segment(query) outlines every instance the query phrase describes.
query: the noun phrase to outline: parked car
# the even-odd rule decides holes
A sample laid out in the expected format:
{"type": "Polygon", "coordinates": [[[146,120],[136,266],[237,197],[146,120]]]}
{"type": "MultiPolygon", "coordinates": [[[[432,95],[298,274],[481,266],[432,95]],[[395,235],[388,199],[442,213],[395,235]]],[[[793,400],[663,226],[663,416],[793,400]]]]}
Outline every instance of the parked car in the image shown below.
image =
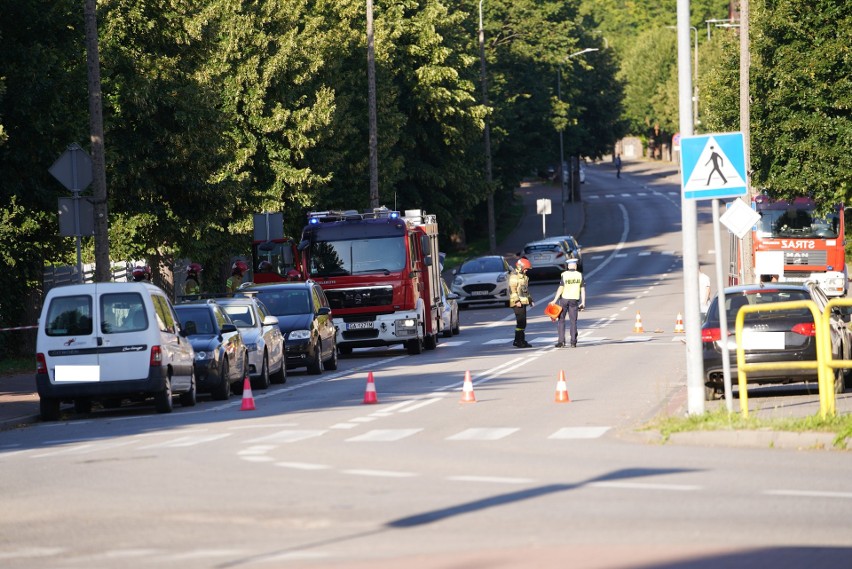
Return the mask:
{"type": "Polygon", "coordinates": [[[567,243],[556,237],[527,243],[518,255],[530,261],[531,267],[527,272],[530,278],[546,276],[557,277],[567,269],[567,262],[570,257],[567,243]]]}
{"type": "Polygon", "coordinates": [[[284,383],[286,379],[285,339],[279,327],[278,319],[270,313],[265,305],[253,296],[216,299],[238,328],[248,352],[249,362],[249,373],[251,380],[252,389],[267,389],[271,383],[284,383]]]}
{"type": "Polygon", "coordinates": [[[169,300],[161,289],[148,283],[127,283],[93,283],[55,287],[48,292],[43,305],[37,333],[36,359],[37,363],[36,385],[40,400],[40,412],[42,420],[57,420],[60,416],[60,406],[63,401],[73,401],[76,412],[90,412],[93,401],[103,402],[106,407],[119,406],[124,398],[153,397],[156,412],[167,413],[173,410],[173,395],[178,394],[183,407],[196,404],[196,378],[193,368],[194,351],[169,300]]]}
{"type": "Polygon", "coordinates": [[[288,368],[306,367],[309,374],[320,374],[324,369],[335,370],[338,366],[338,350],[336,340],[336,330],[330,306],[323,290],[316,282],[309,280],[304,282],[271,283],[254,285],[241,291],[253,294],[278,318],[280,329],[286,339],[286,363],[288,368]]]}
{"type": "Polygon", "coordinates": [[[460,330],[458,299],[458,295],[452,292],[444,279],[441,278],[442,309],[443,331],[444,338],[459,334],[460,330]]]}
{"type": "Polygon", "coordinates": [[[178,304],[175,308],[195,352],[195,372],[199,391],[209,393],[214,400],[227,400],[231,393],[241,394],[243,390],[244,380],[248,372],[248,351],[236,326],[220,305],[214,299],[207,299],[178,304]]]}
{"type": "Polygon", "coordinates": [[[582,272],[583,271],[582,248],[576,239],[573,235],[559,235],[548,239],[554,239],[564,241],[568,250],[570,258],[575,258],[578,262],[578,270],[582,272]]]}
{"type": "MultiPolygon", "coordinates": [[[[816,361],[815,325],[811,312],[807,309],[780,311],[765,311],[745,314],[743,337],[746,363],[804,361],[816,361]]],[[[740,307],[798,300],[813,300],[822,313],[829,299],[814,281],[802,285],[775,283],[762,283],[729,287],[725,289],[725,301],[731,374],[735,384],[737,374],[735,323],[740,307]]],[[[702,327],[705,392],[705,400],[720,399],[724,390],[719,300],[718,294],[711,302],[702,327]]],[[[817,369],[789,369],[748,372],[748,384],[781,384],[818,381],[817,369]]],[[[832,354],[835,359],[849,359],[852,342],[840,309],[836,308],[832,310],[830,329],[832,354]]],[[[849,384],[849,370],[837,369],[834,385],[836,393],[842,393],[849,384]]]]}
{"type": "Polygon", "coordinates": [[[453,270],[454,276],[451,287],[451,291],[458,295],[457,301],[459,308],[465,308],[469,305],[495,303],[502,303],[508,306],[509,297],[508,286],[508,278],[511,268],[505,259],[498,255],[476,257],[466,260],[458,268],[453,270]]]}

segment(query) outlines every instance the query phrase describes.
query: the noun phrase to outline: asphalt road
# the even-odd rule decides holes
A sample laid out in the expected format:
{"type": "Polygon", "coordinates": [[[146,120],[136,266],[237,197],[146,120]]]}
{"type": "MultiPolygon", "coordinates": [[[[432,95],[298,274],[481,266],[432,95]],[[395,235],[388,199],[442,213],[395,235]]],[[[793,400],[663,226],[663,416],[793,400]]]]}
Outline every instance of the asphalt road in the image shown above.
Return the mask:
{"type": "MultiPolygon", "coordinates": [[[[582,315],[577,349],[554,349],[555,327],[542,313],[557,283],[536,282],[528,332],[533,349],[511,348],[513,317],[503,306],[463,310],[461,335],[442,340],[436,350],[410,357],[402,349],[362,350],[340,361],[340,369],[316,377],[293,371],[285,385],[254,393],[256,411],[240,411],[240,401],[202,401],[195,407],[160,416],[149,407],[129,407],[1,431],[0,558],[5,568],[69,567],[224,567],[626,567],[850,567],[849,521],[852,517],[852,454],[818,450],[812,441],[794,449],[771,444],[729,446],[716,440],[666,445],[640,427],[653,417],[684,409],[684,343],[673,327],[683,299],[677,183],[654,165],[628,164],[618,181],[608,165],[589,166],[583,191],[584,225],[581,232],[588,282],[587,310],[582,315]],[[378,404],[363,404],[368,373],[374,375],[378,404]],[[570,403],[554,401],[560,372],[565,374],[570,403]],[[464,373],[470,373],[476,402],[461,402],[464,373]],[[643,317],[645,333],[633,332],[637,312],[643,317]]],[[[527,200],[558,189],[531,187],[527,200]]]]}

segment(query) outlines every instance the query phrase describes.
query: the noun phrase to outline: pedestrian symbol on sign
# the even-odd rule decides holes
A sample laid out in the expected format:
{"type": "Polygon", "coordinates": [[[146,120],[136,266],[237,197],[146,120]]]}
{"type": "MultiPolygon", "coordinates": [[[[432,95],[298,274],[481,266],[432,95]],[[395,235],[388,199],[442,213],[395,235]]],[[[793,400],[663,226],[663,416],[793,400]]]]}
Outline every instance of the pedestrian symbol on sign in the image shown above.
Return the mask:
{"type": "Polygon", "coordinates": [[[741,134],[727,134],[686,137],[682,140],[683,164],[683,190],[685,198],[709,199],[723,197],[733,197],[746,194],[746,188],[742,141],[741,134]]]}

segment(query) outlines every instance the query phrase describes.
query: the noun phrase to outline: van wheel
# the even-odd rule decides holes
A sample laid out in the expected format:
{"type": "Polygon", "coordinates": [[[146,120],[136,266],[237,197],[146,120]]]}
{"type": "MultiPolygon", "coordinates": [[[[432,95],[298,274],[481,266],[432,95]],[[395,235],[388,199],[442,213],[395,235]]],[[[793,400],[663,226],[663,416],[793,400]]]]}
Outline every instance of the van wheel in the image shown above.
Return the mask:
{"type": "Polygon", "coordinates": [[[333,370],[338,370],[338,352],[336,346],[331,350],[332,354],[331,359],[324,361],[324,369],[333,370]]]}
{"type": "Polygon", "coordinates": [[[270,379],[271,383],[280,384],[286,382],[286,356],[282,347],[281,367],[279,371],[273,374],[270,379]]]}
{"type": "Polygon", "coordinates": [[[172,396],[171,379],[166,377],[165,381],[165,385],[164,389],[154,394],[154,402],[155,410],[159,413],[169,413],[173,411],[173,400],[172,396]]]}
{"type": "Polygon", "coordinates": [[[194,368],[191,373],[190,382],[191,386],[189,391],[182,393],[179,397],[180,402],[181,406],[186,407],[191,407],[196,405],[197,399],[197,391],[195,373],[194,375],[194,368]]]}
{"type": "Polygon", "coordinates": [[[308,373],[314,375],[321,374],[323,370],[323,364],[321,352],[322,352],[322,346],[321,342],[318,342],[315,351],[314,357],[311,362],[308,363],[307,368],[308,373]]]}
{"type": "Polygon", "coordinates": [[[426,350],[433,350],[437,348],[438,340],[437,335],[428,335],[424,337],[424,346],[426,350]]]}
{"type": "Polygon", "coordinates": [[[704,389],[704,397],[705,401],[712,401],[717,400],[722,398],[722,390],[713,385],[705,384],[704,389]]]}
{"type": "Polygon", "coordinates": [[[252,382],[252,389],[264,390],[268,388],[270,384],[270,380],[268,362],[268,354],[265,352],[263,357],[261,369],[260,377],[255,380],[256,382],[252,382]]]}
{"type": "Polygon", "coordinates": [[[92,407],[92,403],[91,399],[87,398],[79,398],[74,400],[74,405],[75,413],[80,414],[87,414],[91,413],[92,407]]]}
{"type": "Polygon", "coordinates": [[[211,397],[215,400],[226,400],[230,397],[231,389],[229,378],[229,366],[227,358],[224,359],[220,368],[220,379],[219,384],[214,387],[211,391],[211,397]]]}
{"type": "Polygon", "coordinates": [[[55,421],[60,419],[60,400],[56,398],[45,398],[43,397],[39,399],[40,414],[42,421],[55,421]]]}
{"type": "Polygon", "coordinates": [[[423,341],[419,337],[414,339],[410,340],[405,343],[408,354],[413,355],[421,354],[423,350],[423,341]]]}

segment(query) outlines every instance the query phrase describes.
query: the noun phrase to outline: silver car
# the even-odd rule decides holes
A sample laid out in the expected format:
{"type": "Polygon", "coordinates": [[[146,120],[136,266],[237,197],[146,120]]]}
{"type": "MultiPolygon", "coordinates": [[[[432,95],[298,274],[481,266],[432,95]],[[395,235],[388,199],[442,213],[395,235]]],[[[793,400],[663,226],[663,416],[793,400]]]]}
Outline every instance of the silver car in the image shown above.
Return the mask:
{"type": "Polygon", "coordinates": [[[567,269],[567,260],[571,258],[566,241],[555,238],[531,242],[525,245],[519,256],[527,259],[531,264],[528,274],[530,278],[548,276],[555,278],[567,269]]]}
{"type": "Polygon", "coordinates": [[[460,330],[459,318],[458,295],[452,292],[444,279],[440,278],[441,283],[442,301],[443,307],[442,311],[443,329],[443,336],[448,337],[459,334],[460,330]]]}
{"type": "Polygon", "coordinates": [[[270,313],[264,304],[254,297],[217,298],[217,302],[230,317],[238,329],[248,350],[249,362],[249,373],[253,389],[267,389],[270,383],[284,383],[286,379],[285,339],[279,328],[278,318],[270,313]]]}
{"type": "Polygon", "coordinates": [[[473,304],[503,303],[507,306],[509,301],[508,278],[511,268],[505,259],[498,255],[492,255],[473,258],[464,261],[458,268],[453,270],[454,278],[451,287],[451,291],[458,295],[458,304],[461,309],[473,304]]]}

